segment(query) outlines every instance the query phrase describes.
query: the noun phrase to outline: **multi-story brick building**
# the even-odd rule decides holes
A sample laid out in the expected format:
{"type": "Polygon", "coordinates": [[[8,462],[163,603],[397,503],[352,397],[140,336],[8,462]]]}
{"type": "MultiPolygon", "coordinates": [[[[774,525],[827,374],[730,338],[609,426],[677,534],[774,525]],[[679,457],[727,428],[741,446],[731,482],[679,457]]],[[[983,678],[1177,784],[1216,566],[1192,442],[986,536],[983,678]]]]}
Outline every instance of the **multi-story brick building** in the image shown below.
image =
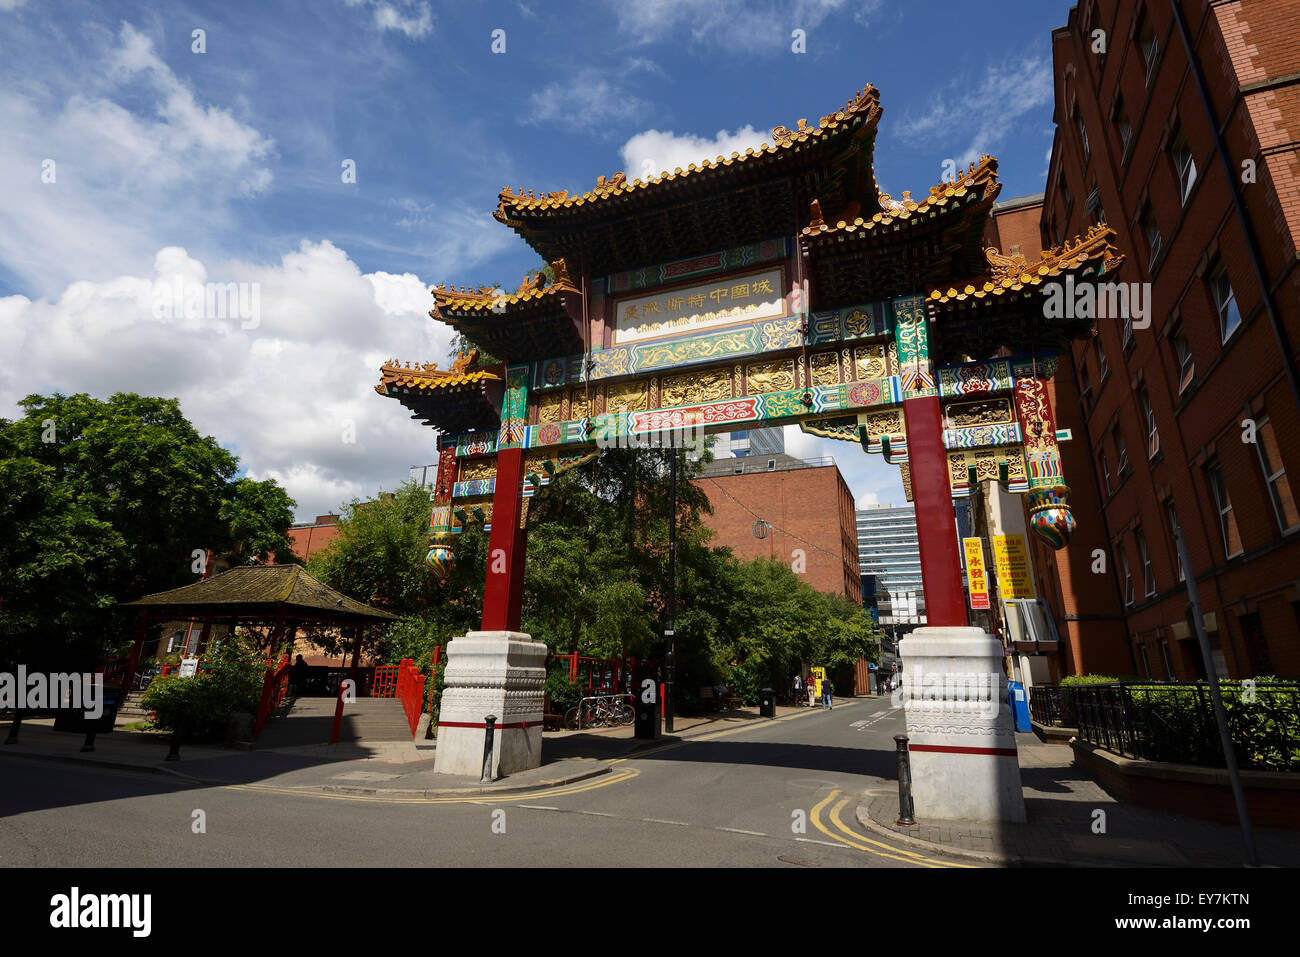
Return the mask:
{"type": "Polygon", "coordinates": [[[791,565],[803,580],[820,591],[844,595],[861,602],[861,587],[853,497],[832,458],[806,461],[783,454],[721,458],[709,463],[695,483],[708,495],[714,513],[704,519],[716,534],[711,544],[729,546],[740,559],[769,558],[791,565]],[[759,526],[762,538],[755,535],[755,525],[761,521],[767,527],[759,526]]]}
{"type": "Polygon", "coordinates": [[[1080,529],[1063,554],[1036,550],[1037,570],[1059,622],[1075,633],[1079,655],[1067,670],[1188,678],[1204,674],[1173,529],[1182,527],[1218,671],[1229,676],[1300,675],[1300,517],[1290,483],[1300,469],[1300,389],[1294,345],[1300,336],[1300,6],[1293,0],[1178,0],[1087,0],[1071,10],[1067,24],[1053,33],[1056,132],[1042,214],[1042,243],[1057,244],[1106,221],[1127,257],[1118,277],[1131,295],[1123,315],[1097,318],[1095,339],[1075,343],[1056,375],[1058,426],[1076,430],[1061,450],[1080,529]],[[1132,656],[1115,652],[1118,640],[1128,642],[1132,656]]]}

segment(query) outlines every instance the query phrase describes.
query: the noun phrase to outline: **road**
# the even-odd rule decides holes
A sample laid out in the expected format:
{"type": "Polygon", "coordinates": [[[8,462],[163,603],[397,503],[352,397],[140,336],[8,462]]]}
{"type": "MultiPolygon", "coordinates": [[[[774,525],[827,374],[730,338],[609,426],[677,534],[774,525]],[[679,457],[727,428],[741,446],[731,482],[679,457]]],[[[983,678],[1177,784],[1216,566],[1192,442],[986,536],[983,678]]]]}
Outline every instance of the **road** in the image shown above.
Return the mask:
{"type": "Polygon", "coordinates": [[[835,709],[735,727],[651,749],[616,763],[611,773],[547,791],[476,798],[384,800],[369,796],[305,793],[254,786],[192,787],[162,776],[0,756],[5,785],[0,794],[0,866],[361,866],[924,867],[967,866],[892,844],[863,831],[853,813],[864,790],[894,786],[894,735],[902,730],[902,715],[884,699],[860,699],[841,703],[835,709]]]}

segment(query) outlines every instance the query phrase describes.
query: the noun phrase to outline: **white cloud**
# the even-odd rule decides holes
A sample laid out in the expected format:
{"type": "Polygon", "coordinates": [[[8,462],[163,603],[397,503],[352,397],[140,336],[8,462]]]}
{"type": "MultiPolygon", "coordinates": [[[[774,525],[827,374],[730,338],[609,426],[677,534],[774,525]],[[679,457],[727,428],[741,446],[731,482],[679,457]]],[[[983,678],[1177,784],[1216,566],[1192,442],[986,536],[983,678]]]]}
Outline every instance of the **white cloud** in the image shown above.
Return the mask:
{"type": "Polygon", "coordinates": [[[901,504],[905,502],[900,469],[896,466],[885,462],[881,455],[865,453],[857,443],[824,438],[805,433],[796,425],[785,426],[784,433],[787,454],[806,460],[828,457],[833,458],[855,499],[855,508],[862,508],[867,505],[882,503],[901,504]]]}
{"type": "Polygon", "coordinates": [[[713,160],[719,155],[729,156],[733,152],[743,153],[748,146],[756,148],[764,142],[771,142],[770,132],[756,130],[747,124],[733,133],[721,129],[712,139],[688,134],[679,135],[669,131],[649,130],[636,134],[625,143],[621,150],[626,172],[630,179],[658,176],[662,171],[672,171],[677,168],[687,169],[690,163],[698,164],[705,158],[713,160]]]}
{"type": "Polygon", "coordinates": [[[372,7],[374,11],[373,20],[378,31],[393,31],[402,33],[409,39],[421,39],[433,31],[433,16],[428,0],[398,0],[392,3],[385,0],[344,0],[345,5],[352,7],[372,7]]]}
{"type": "Polygon", "coordinates": [[[29,393],[86,392],[103,398],[117,390],[176,397],[194,426],[236,452],[252,478],[277,478],[297,501],[300,519],[328,512],[354,496],[365,498],[400,484],[411,465],[435,461],[435,432],[413,420],[399,403],[375,394],[380,364],[391,357],[447,365],[451,328],[426,316],[431,304],[428,285],[415,274],[362,273],[343,251],[328,242],[305,243],[273,265],[199,262],[178,246],[160,249],[148,274],[72,283],[55,299],[0,298],[0,350],[8,359],[0,368],[0,416],[13,417],[15,401],[29,393]],[[154,307],[160,290],[179,275],[184,281],[258,283],[261,323],[245,330],[239,318],[157,318],[154,307]],[[349,430],[355,432],[355,442],[344,441],[349,430]]]}
{"type": "Polygon", "coordinates": [[[860,23],[866,23],[860,15],[873,13],[881,7],[883,0],[867,0],[865,5],[847,0],[769,0],[761,4],[750,0],[606,0],[617,19],[620,35],[642,44],[661,41],[680,28],[688,28],[693,41],[704,45],[720,47],[734,53],[744,53],[789,51],[792,31],[799,28],[810,34],[824,23],[827,18],[841,9],[852,8],[860,23]]]}
{"type": "MultiPolygon", "coordinates": [[[[620,75],[588,67],[578,71],[567,80],[551,82],[530,96],[528,113],[520,118],[522,122],[533,124],[555,124],[577,130],[595,132],[613,123],[627,120],[650,111],[651,104],[631,92],[620,75]]],[[[649,69],[648,61],[636,61],[630,68],[644,66],[649,69]]]]}
{"type": "Polygon", "coordinates": [[[39,294],[51,294],[78,277],[99,279],[144,268],[159,245],[158,234],[203,224],[209,232],[229,224],[229,204],[269,189],[273,177],[266,164],[274,153],[274,141],[223,109],[199,103],[187,85],[159,58],[149,38],[124,22],[115,44],[101,62],[86,65],[75,91],[62,96],[46,83],[15,84],[0,91],[0,179],[11,187],[0,209],[0,260],[39,294]]]}
{"type": "Polygon", "coordinates": [[[1017,119],[1053,101],[1053,78],[1051,61],[1041,56],[1027,56],[988,66],[982,79],[975,80],[968,76],[956,77],[937,91],[923,114],[906,116],[895,128],[898,135],[912,142],[929,141],[960,166],[968,165],[984,153],[995,153],[999,144],[1018,129],[1017,119]]]}

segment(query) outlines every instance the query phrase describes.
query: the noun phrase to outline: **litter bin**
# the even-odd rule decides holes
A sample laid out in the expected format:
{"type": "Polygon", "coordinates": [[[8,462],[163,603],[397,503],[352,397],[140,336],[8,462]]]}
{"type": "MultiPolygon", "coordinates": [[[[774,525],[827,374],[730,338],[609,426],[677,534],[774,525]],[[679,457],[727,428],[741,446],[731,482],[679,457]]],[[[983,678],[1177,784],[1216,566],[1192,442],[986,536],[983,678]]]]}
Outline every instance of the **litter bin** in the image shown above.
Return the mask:
{"type": "Polygon", "coordinates": [[[765,717],[774,718],[776,705],[775,702],[775,691],[770,688],[763,688],[760,692],[760,716],[765,717]]]}
{"type": "Polygon", "coordinates": [[[1019,732],[1029,732],[1031,729],[1027,691],[1021,683],[1012,681],[1008,683],[1008,702],[1010,706],[1015,730],[1019,732]]]}

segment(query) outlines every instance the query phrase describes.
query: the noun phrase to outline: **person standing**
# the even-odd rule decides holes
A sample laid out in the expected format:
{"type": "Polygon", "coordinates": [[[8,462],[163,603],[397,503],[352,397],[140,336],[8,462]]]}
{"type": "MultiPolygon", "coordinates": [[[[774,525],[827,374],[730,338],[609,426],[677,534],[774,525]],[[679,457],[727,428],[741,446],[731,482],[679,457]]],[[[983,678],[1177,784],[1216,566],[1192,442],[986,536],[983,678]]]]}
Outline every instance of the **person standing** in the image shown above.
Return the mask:
{"type": "Polygon", "coordinates": [[[829,675],[821,680],[821,684],[823,707],[824,710],[833,710],[833,695],[834,687],[829,675]]]}
{"type": "Polygon", "coordinates": [[[806,688],[808,704],[810,708],[815,706],[816,683],[814,677],[810,674],[806,680],[806,688]]]}
{"type": "Polygon", "coordinates": [[[793,680],[793,690],[792,701],[796,704],[800,704],[803,690],[801,675],[796,673],[793,680]]]}

